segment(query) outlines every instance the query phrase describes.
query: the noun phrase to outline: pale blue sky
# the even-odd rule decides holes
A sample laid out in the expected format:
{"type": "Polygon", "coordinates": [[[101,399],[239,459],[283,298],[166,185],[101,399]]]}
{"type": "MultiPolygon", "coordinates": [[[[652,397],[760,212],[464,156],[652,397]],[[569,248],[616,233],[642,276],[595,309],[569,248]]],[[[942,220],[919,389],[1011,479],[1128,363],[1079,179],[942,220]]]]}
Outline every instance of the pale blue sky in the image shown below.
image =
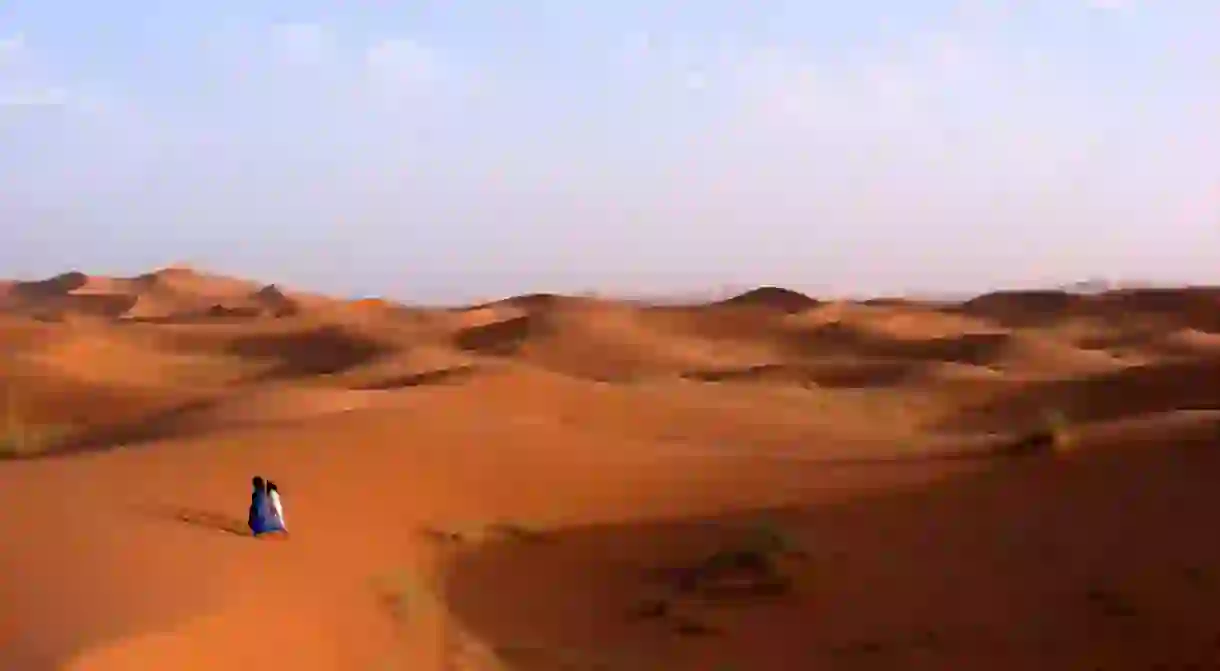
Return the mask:
{"type": "Polygon", "coordinates": [[[1105,276],[1135,280],[1220,282],[1220,5],[1214,0],[715,0],[579,2],[568,0],[240,1],[182,2],[11,0],[0,2],[0,276],[43,276],[70,268],[128,274],[177,262],[319,290],[431,301],[456,301],[528,291],[689,292],[729,285],[779,284],[818,293],[966,292],[1105,276]]]}

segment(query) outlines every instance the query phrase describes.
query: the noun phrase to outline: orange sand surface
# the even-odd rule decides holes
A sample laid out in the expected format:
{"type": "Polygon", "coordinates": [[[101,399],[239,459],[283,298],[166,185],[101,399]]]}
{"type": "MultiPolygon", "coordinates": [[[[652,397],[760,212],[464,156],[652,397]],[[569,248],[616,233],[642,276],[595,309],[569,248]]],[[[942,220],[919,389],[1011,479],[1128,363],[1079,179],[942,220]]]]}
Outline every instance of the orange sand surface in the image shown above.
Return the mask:
{"type": "Polygon", "coordinates": [[[1220,290],[1200,288],[1132,290],[1085,296],[1056,292],[1002,292],[951,305],[906,301],[828,302],[770,286],[718,303],[678,307],[537,294],[463,308],[418,308],[381,301],[344,301],[174,267],[127,279],[68,273],[40,282],[0,282],[0,670],[229,670],[261,664],[289,670],[796,671],[823,669],[1220,669],[1220,365],[1220,290]],[[280,483],[290,536],[254,540],[244,525],[253,474],[280,483]]]}

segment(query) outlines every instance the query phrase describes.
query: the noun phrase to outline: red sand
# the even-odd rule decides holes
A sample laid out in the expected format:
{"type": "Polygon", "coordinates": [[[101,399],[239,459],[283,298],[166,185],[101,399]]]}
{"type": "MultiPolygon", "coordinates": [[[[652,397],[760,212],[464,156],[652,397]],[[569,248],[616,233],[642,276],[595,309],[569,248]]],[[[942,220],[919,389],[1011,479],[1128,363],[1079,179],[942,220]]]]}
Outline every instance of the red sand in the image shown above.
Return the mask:
{"type": "Polygon", "coordinates": [[[0,319],[5,449],[29,457],[0,462],[0,669],[229,669],[264,663],[295,670],[402,669],[1081,669],[1220,668],[1220,535],[1210,532],[1219,503],[1220,361],[1198,291],[1077,300],[1008,294],[959,306],[824,304],[772,287],[715,305],[663,308],[556,297],[522,297],[468,312],[353,306],[312,296],[292,309],[200,314],[199,305],[290,299],[294,293],[179,268],[130,280],[74,276],[20,290],[0,319]],[[280,482],[292,535],[285,540],[255,540],[243,534],[248,481],[256,473],[280,482]],[[720,585],[701,561],[732,549],[766,566],[720,585]],[[1021,454],[1004,446],[1052,421],[1071,441],[1021,454]],[[101,295],[156,306],[159,319],[140,321],[77,298],[101,295]],[[762,531],[800,547],[801,553],[744,552],[762,531]],[[669,566],[686,567],[682,584],[646,578],[669,566]],[[760,590],[759,576],[775,582],[772,594],[724,592],[760,590]]]}

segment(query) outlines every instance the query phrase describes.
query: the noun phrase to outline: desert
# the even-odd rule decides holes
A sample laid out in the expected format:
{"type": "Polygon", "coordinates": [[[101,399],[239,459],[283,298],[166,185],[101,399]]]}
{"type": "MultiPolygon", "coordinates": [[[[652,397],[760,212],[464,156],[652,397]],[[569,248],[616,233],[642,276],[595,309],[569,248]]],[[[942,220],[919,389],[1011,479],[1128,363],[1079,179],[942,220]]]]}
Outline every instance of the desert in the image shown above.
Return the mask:
{"type": "Polygon", "coordinates": [[[0,671],[1220,671],[1220,4],[1214,0],[537,1],[150,2],[0,1],[0,671]]]}
{"type": "Polygon", "coordinates": [[[174,266],[129,278],[76,273],[7,283],[2,300],[3,459],[0,468],[0,668],[26,670],[234,669],[268,662],[290,669],[618,670],[977,669],[1199,669],[1220,667],[1220,536],[1212,532],[1220,492],[1220,290],[1206,287],[996,292],[959,302],[828,300],[776,287],[758,287],[727,300],[676,304],[537,294],[466,306],[435,307],[333,298],[174,266]],[[292,529],[284,541],[251,538],[245,519],[250,476],[271,475],[282,485],[292,529]]]}

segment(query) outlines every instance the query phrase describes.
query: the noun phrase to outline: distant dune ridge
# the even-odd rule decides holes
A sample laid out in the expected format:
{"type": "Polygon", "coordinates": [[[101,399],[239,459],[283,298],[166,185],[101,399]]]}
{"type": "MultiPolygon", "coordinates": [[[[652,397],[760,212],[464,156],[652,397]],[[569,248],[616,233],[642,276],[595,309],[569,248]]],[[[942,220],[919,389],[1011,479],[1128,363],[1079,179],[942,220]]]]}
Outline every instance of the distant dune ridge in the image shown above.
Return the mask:
{"type": "Polygon", "coordinates": [[[551,669],[955,669],[1208,668],[1220,659],[1213,587],[1220,585],[1220,535],[1209,532],[1220,495],[1220,287],[1126,288],[1095,282],[1053,290],[997,291],[960,301],[827,299],[769,285],[709,300],[656,302],[538,293],[464,306],[418,307],[383,299],[349,301],[175,265],[133,277],[102,277],[74,271],[37,281],[0,281],[0,669],[100,671],[226,669],[266,663],[301,671],[387,668],[540,671],[551,669]],[[255,474],[280,482],[293,534],[285,543],[262,543],[243,535],[249,480],[255,474]]]}
{"type": "Polygon", "coordinates": [[[94,277],[74,270],[42,281],[14,282],[6,288],[4,304],[8,310],[52,319],[84,315],[136,320],[182,321],[221,317],[245,318],[290,316],[301,309],[296,300],[273,285],[260,286],[252,282],[205,273],[183,267],[173,267],[129,278],[94,277]]]}
{"type": "Polygon", "coordinates": [[[766,286],[751,290],[720,302],[723,305],[753,306],[776,309],[786,312],[797,312],[817,306],[820,302],[798,292],[782,288],[766,286]]]}

